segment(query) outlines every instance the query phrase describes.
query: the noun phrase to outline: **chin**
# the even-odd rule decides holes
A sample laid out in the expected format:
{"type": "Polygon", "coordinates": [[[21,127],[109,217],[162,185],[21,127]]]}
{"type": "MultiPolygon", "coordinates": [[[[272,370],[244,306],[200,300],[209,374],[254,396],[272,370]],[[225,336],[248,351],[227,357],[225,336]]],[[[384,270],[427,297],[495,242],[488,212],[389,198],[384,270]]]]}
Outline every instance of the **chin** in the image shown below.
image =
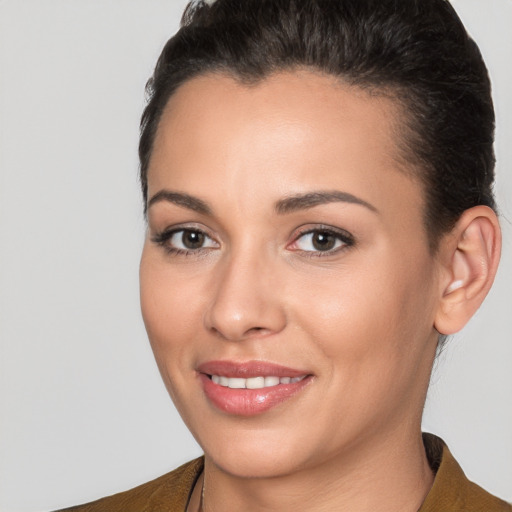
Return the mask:
{"type": "Polygon", "coordinates": [[[295,450],[282,450],[278,451],[265,448],[256,450],[247,448],[235,447],[237,448],[221,451],[213,450],[211,454],[206,451],[206,458],[210,461],[223,472],[241,478],[259,478],[259,479],[280,477],[295,472],[304,465],[298,460],[297,453],[293,453],[295,450]]]}
{"type": "Polygon", "coordinates": [[[212,431],[204,437],[197,437],[205,453],[206,459],[225,473],[242,478],[270,478],[282,476],[293,473],[313,463],[319,452],[311,449],[313,442],[307,441],[300,435],[290,435],[291,430],[285,430],[262,429],[246,427],[247,428],[231,429],[221,434],[216,431],[212,431]]]}

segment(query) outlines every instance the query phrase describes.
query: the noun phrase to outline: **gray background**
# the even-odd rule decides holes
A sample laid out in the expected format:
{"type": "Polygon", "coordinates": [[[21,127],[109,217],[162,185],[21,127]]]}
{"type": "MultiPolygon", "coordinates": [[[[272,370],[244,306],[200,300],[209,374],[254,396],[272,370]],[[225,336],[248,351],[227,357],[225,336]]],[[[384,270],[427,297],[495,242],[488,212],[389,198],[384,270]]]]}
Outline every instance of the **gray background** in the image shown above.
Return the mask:
{"type": "MultiPolygon", "coordinates": [[[[173,468],[200,453],[169,400],[157,372],[140,317],[138,299],[138,262],[144,231],[137,179],[137,142],[139,117],[144,103],[143,87],[164,42],[176,29],[185,0],[5,0],[0,5],[0,511],[33,512],[75,504],[137,485],[173,468]]],[[[512,0],[456,0],[454,4],[485,55],[493,80],[498,116],[497,144],[498,166],[497,194],[503,214],[504,252],[497,282],[487,301],[470,325],[451,341],[434,374],[423,427],[440,435],[447,441],[469,477],[500,496],[512,500],[512,186],[512,0]]]]}

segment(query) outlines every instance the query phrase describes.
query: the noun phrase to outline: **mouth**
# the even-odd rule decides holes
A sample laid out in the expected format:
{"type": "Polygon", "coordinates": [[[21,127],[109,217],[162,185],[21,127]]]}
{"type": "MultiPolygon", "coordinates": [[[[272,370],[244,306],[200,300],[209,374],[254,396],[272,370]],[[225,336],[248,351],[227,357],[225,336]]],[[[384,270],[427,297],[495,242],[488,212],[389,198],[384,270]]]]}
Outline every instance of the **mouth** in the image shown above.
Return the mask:
{"type": "Polygon", "coordinates": [[[292,398],[305,388],[313,380],[313,375],[302,370],[292,369],[266,362],[256,361],[241,363],[226,361],[212,361],[198,366],[198,373],[206,398],[216,408],[227,414],[239,416],[253,416],[263,413],[292,398]]]}
{"type": "Polygon", "coordinates": [[[228,387],[232,389],[260,389],[272,387],[284,384],[297,383],[307,377],[307,375],[303,375],[299,377],[289,377],[267,376],[258,376],[249,378],[233,377],[229,377],[217,375],[210,375],[209,377],[214,383],[224,387],[228,387]]]}

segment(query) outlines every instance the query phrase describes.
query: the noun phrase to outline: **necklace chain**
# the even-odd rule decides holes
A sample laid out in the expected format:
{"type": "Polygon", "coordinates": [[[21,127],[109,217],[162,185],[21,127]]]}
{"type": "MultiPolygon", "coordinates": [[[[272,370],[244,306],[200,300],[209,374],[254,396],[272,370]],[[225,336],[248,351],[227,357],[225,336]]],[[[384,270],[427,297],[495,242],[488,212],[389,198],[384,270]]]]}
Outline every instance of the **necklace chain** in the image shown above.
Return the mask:
{"type": "Polygon", "coordinates": [[[199,508],[199,512],[204,512],[204,505],[205,487],[205,476],[203,471],[203,479],[201,493],[200,503],[199,508]]]}

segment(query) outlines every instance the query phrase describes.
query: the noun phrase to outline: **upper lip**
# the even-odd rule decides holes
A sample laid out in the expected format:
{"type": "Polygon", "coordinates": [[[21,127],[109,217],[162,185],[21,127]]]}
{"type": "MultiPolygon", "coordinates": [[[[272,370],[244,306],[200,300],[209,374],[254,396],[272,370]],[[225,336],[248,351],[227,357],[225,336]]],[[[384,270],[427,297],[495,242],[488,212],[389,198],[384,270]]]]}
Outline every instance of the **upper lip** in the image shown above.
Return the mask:
{"type": "Polygon", "coordinates": [[[200,364],[197,368],[198,372],[209,375],[217,375],[232,378],[249,378],[261,376],[292,377],[298,377],[311,374],[310,372],[298,369],[295,369],[264,361],[254,361],[240,362],[224,360],[218,360],[214,361],[210,361],[200,364]]]}

